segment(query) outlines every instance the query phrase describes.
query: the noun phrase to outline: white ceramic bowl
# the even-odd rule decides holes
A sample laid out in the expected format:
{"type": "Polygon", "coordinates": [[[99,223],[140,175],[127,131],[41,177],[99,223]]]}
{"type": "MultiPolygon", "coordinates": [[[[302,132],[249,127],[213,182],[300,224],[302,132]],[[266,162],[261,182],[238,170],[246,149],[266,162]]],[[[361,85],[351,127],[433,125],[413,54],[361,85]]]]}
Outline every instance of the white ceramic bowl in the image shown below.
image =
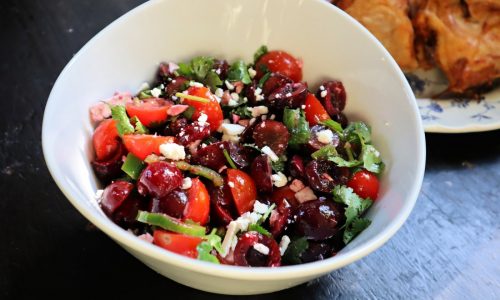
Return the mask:
{"type": "Polygon", "coordinates": [[[72,204],[89,220],[133,255],[158,272],[180,283],[206,291],[230,294],[250,294],[270,292],[290,287],[323,275],[356,261],[383,245],[402,225],[414,206],[423,178],[425,155],[424,134],[414,97],[401,71],[388,53],[371,34],[349,16],[324,1],[314,0],[211,0],[159,0],[146,3],[126,14],[107,27],[82,48],[61,73],[50,95],[44,115],[42,139],[46,162],[55,181],[72,204]],[[250,62],[255,50],[264,43],[271,49],[283,49],[304,60],[304,77],[314,89],[322,78],[336,78],[343,81],[348,94],[347,115],[352,119],[362,119],[372,126],[375,144],[381,152],[387,167],[381,182],[381,196],[367,215],[374,222],[335,257],[313,263],[277,268],[248,268],[210,264],[181,256],[142,241],[114,224],[101,212],[94,197],[97,186],[89,161],[92,157],[90,141],[93,129],[89,120],[88,110],[90,105],[119,91],[136,92],[142,82],[152,79],[159,62],[186,60],[200,54],[211,55],[232,60],[240,57],[250,62]]]}

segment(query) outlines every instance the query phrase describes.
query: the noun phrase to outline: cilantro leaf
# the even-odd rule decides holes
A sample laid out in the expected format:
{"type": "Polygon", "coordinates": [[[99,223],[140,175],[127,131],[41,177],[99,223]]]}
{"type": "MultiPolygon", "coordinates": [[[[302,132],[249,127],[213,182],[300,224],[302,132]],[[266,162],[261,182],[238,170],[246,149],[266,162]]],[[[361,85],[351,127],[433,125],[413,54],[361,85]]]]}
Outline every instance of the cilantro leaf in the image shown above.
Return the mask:
{"type": "Polygon", "coordinates": [[[284,172],[285,166],[286,157],[285,155],[281,155],[278,161],[271,161],[271,165],[272,169],[275,173],[282,172],[284,172]]]}
{"type": "Polygon", "coordinates": [[[204,83],[213,91],[214,91],[218,88],[217,87],[222,85],[223,83],[219,76],[212,70],[210,70],[206,76],[204,80],[204,83]]]}
{"type": "Polygon", "coordinates": [[[337,166],[342,167],[350,167],[348,168],[359,166],[363,163],[362,162],[358,160],[346,160],[343,158],[339,156],[333,156],[335,157],[330,157],[327,159],[335,163],[336,163],[337,166]]]}
{"type": "Polygon", "coordinates": [[[190,62],[186,63],[180,63],[178,64],[179,68],[175,71],[180,75],[188,78],[192,78],[193,77],[193,73],[190,62]]]}
{"type": "Polygon", "coordinates": [[[259,59],[262,56],[268,52],[268,49],[266,45],[263,45],[257,49],[254,55],[254,63],[256,63],[259,59]]]}
{"type": "Polygon", "coordinates": [[[251,79],[249,74],[248,71],[247,65],[242,60],[238,60],[231,65],[228,71],[227,79],[233,82],[237,81],[241,81],[245,84],[249,84],[251,83],[251,79]]]}
{"type": "Polygon", "coordinates": [[[235,114],[241,117],[242,118],[251,118],[252,116],[250,109],[249,111],[247,105],[241,105],[237,107],[232,109],[230,113],[235,114]]]}
{"type": "Polygon", "coordinates": [[[338,156],[338,154],[335,147],[334,146],[330,144],[331,145],[327,145],[316,151],[311,154],[311,157],[314,159],[328,159],[333,156],[338,156]]]}
{"type": "Polygon", "coordinates": [[[211,57],[200,56],[192,59],[191,64],[191,68],[193,73],[196,80],[203,81],[207,75],[208,73],[212,68],[214,63],[214,59],[211,57]]]}
{"type": "Polygon", "coordinates": [[[130,119],[135,125],[135,133],[142,134],[147,134],[149,131],[140,121],[137,117],[138,116],[135,116],[130,119]]]}
{"type": "Polygon", "coordinates": [[[111,107],[112,118],[116,121],[116,125],[119,135],[121,136],[125,134],[130,134],[134,133],[135,130],[130,121],[127,115],[125,106],[121,105],[116,105],[111,107]]]}
{"type": "Polygon", "coordinates": [[[304,251],[308,249],[309,245],[308,240],[304,237],[303,237],[296,239],[292,240],[283,256],[284,260],[290,263],[294,264],[298,264],[302,263],[301,258],[302,253],[304,253],[304,251]]]}
{"type": "Polygon", "coordinates": [[[374,173],[380,173],[383,169],[383,163],[381,160],[379,151],[374,148],[376,147],[367,144],[362,146],[361,159],[363,162],[363,166],[365,169],[374,173]]]}
{"type": "Polygon", "coordinates": [[[147,99],[153,97],[151,93],[151,90],[150,89],[146,89],[146,90],[141,91],[138,96],[139,99],[147,99]]]}
{"type": "Polygon", "coordinates": [[[342,135],[343,134],[343,130],[341,124],[331,119],[330,119],[320,122],[321,124],[326,126],[338,133],[342,135]]]}
{"type": "Polygon", "coordinates": [[[196,249],[198,253],[198,259],[204,261],[220,264],[220,263],[216,256],[212,254],[211,253],[211,252],[213,248],[207,241],[204,241],[199,244],[196,248],[196,249]]]}
{"type": "Polygon", "coordinates": [[[344,136],[346,137],[346,141],[350,143],[355,143],[359,144],[366,143],[370,143],[371,141],[371,131],[370,127],[366,124],[362,122],[354,122],[350,124],[349,124],[344,131],[344,136]]]}
{"type": "Polygon", "coordinates": [[[271,233],[259,224],[250,224],[248,228],[248,231],[255,231],[262,234],[266,236],[271,236],[271,233]]]}
{"type": "Polygon", "coordinates": [[[359,217],[372,205],[373,201],[369,199],[364,199],[355,194],[352,188],[347,187],[342,185],[337,185],[333,191],[334,201],[341,203],[347,206],[345,210],[346,222],[344,226],[345,228],[343,239],[345,244],[346,244],[356,235],[369,225],[370,221],[366,219],[359,217]],[[357,222],[354,224],[352,223],[357,222]]]}
{"type": "Polygon", "coordinates": [[[371,224],[371,220],[364,218],[357,217],[346,227],[343,236],[343,240],[344,244],[348,244],[352,239],[365,229],[371,224]]]}
{"type": "Polygon", "coordinates": [[[289,145],[293,148],[297,148],[301,144],[307,143],[310,137],[309,123],[307,121],[305,117],[304,111],[298,109],[294,109],[284,108],[283,121],[291,135],[289,141],[289,145]]]}

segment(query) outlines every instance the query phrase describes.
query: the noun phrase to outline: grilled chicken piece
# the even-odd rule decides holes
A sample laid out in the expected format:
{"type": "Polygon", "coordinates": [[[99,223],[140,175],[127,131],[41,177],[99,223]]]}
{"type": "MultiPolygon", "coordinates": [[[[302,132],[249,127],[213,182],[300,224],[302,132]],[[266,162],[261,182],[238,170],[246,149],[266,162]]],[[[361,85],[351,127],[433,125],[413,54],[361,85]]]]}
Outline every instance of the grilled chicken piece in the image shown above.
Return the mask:
{"type": "Polygon", "coordinates": [[[421,66],[430,67],[435,64],[440,67],[450,82],[446,94],[462,94],[472,89],[487,86],[491,86],[496,79],[500,78],[500,0],[422,0],[414,19],[414,26],[417,37],[416,42],[417,51],[421,66]]]}
{"type": "Polygon", "coordinates": [[[411,21],[409,17],[409,5],[408,0],[341,0],[332,2],[345,11],[360,22],[373,34],[378,38],[395,59],[401,68],[405,71],[415,70],[418,66],[414,48],[414,32],[411,21]]]}

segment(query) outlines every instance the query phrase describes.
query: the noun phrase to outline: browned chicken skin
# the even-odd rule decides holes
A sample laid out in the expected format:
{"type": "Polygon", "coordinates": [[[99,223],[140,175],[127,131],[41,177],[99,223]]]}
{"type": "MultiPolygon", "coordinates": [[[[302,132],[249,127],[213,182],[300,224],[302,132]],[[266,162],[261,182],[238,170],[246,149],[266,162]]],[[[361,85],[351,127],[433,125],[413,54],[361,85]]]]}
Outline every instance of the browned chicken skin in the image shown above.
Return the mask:
{"type": "Polygon", "coordinates": [[[362,24],[373,34],[378,38],[395,59],[399,65],[403,70],[408,71],[415,69],[418,65],[414,49],[414,33],[411,21],[408,16],[408,12],[409,8],[407,0],[341,0],[336,2],[337,6],[344,10],[362,24]]]}
{"type": "Polygon", "coordinates": [[[444,72],[449,82],[448,92],[460,94],[466,92],[468,89],[492,84],[495,79],[500,78],[500,1],[472,0],[467,1],[455,0],[428,0],[422,2],[415,16],[414,25],[417,36],[416,44],[419,57],[422,61],[421,66],[429,67],[434,63],[444,72]]]}
{"type": "Polygon", "coordinates": [[[332,2],[358,20],[380,40],[393,56],[403,70],[410,71],[418,67],[428,69],[437,66],[442,70],[449,82],[449,86],[444,94],[461,94],[474,95],[479,88],[490,87],[500,79],[500,0],[338,0],[332,2]]]}

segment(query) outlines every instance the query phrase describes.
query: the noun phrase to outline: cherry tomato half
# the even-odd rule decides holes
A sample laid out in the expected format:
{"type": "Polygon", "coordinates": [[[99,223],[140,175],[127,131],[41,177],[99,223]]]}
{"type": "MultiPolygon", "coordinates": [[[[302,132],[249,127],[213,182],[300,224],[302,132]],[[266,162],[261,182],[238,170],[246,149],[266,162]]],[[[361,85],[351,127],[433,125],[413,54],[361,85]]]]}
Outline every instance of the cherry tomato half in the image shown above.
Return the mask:
{"type": "Polygon", "coordinates": [[[202,242],[202,238],[198,237],[184,235],[175,233],[171,233],[163,230],[155,230],[153,234],[153,243],[163,248],[173,252],[193,258],[197,258],[198,254],[196,249],[198,245],[202,242]]]}
{"type": "Polygon", "coordinates": [[[311,127],[312,126],[317,125],[319,122],[324,121],[330,119],[329,115],[319,100],[312,94],[308,94],[305,101],[305,116],[311,127]]]}
{"type": "Polygon", "coordinates": [[[227,169],[227,183],[231,191],[237,211],[241,215],[247,212],[252,210],[257,195],[256,188],[255,184],[252,178],[246,173],[242,171],[235,169],[227,169]]]}
{"type": "Polygon", "coordinates": [[[126,135],[123,135],[122,138],[124,144],[128,151],[130,152],[143,161],[149,154],[160,154],[159,149],[160,145],[166,143],[171,143],[175,141],[174,137],[168,136],[161,136],[142,134],[130,134],[126,135]]]}
{"type": "Polygon", "coordinates": [[[97,160],[100,161],[106,160],[110,158],[117,151],[120,144],[118,133],[116,126],[116,121],[112,119],[106,119],[100,123],[94,132],[93,137],[93,144],[96,155],[97,160]]]}
{"type": "Polygon", "coordinates": [[[372,173],[365,170],[357,171],[348,182],[347,185],[352,188],[357,195],[363,198],[369,198],[374,201],[378,198],[379,185],[379,181],[377,177],[372,173]]]}
{"type": "Polygon", "coordinates": [[[265,68],[272,72],[279,73],[288,77],[294,81],[294,82],[298,82],[302,80],[302,63],[294,57],[288,53],[283,51],[270,51],[260,57],[256,64],[257,78],[263,77],[265,68]]]}
{"type": "Polygon", "coordinates": [[[183,104],[191,106],[195,108],[195,111],[192,116],[192,120],[197,120],[199,116],[203,113],[207,115],[208,123],[210,124],[210,128],[212,132],[216,131],[222,123],[223,119],[223,113],[221,108],[215,97],[208,88],[204,87],[197,87],[193,86],[188,89],[187,94],[207,99],[210,102],[202,102],[188,99],[184,99],[183,104]]]}
{"type": "Polygon", "coordinates": [[[187,193],[188,198],[184,212],[183,220],[191,220],[197,222],[201,225],[205,225],[209,220],[210,206],[210,197],[206,188],[204,184],[197,178],[193,178],[191,187],[187,193]]]}
{"type": "Polygon", "coordinates": [[[159,98],[150,98],[139,101],[135,101],[126,105],[126,110],[128,115],[132,117],[136,116],[144,126],[149,127],[154,127],[165,122],[167,119],[167,113],[168,109],[172,106],[172,102],[159,98]]]}

